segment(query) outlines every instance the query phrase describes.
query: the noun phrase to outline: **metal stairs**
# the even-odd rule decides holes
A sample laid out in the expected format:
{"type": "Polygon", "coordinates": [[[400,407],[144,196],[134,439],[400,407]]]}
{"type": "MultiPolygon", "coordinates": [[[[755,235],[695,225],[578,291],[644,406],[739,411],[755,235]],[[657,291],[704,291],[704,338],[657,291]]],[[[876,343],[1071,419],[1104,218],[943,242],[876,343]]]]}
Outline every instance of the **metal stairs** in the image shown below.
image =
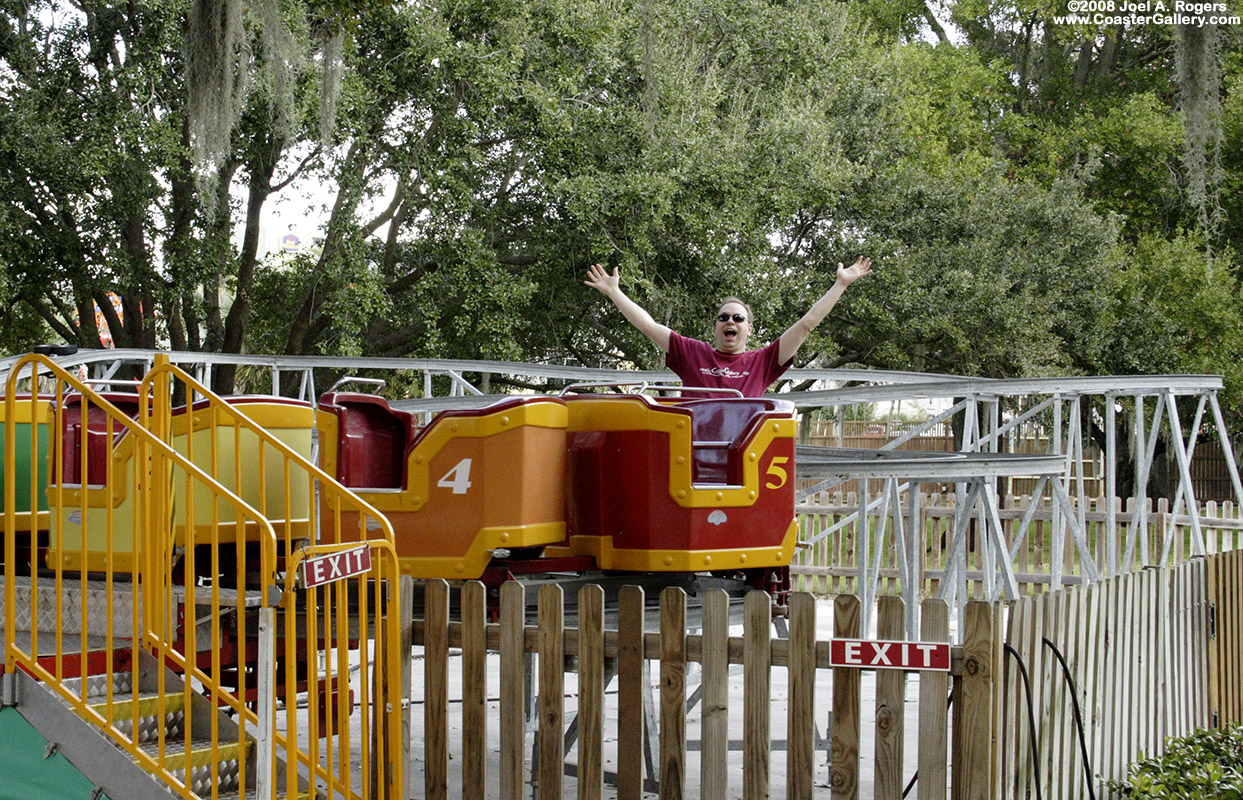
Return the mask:
{"type": "MultiPolygon", "coordinates": [[[[154,761],[159,761],[162,741],[164,754],[163,766],[199,800],[257,798],[253,738],[239,746],[235,721],[221,710],[212,708],[209,700],[197,691],[186,692],[181,677],[165,668],[162,717],[156,659],[143,651],[140,656],[138,693],[133,692],[133,673],[128,670],[109,676],[87,676],[84,697],[92,711],[112,720],[114,730],[154,761]],[[214,748],[210,739],[195,733],[186,741],[187,719],[192,731],[210,731],[214,714],[219,738],[214,748]],[[138,734],[132,735],[136,718],[138,734]]],[[[165,785],[104,731],[95,720],[72,708],[55,689],[19,671],[11,680],[13,698],[5,698],[106,796],[115,800],[167,800],[171,796],[188,796],[165,785]]],[[[276,798],[287,798],[283,763],[277,762],[276,798]]],[[[66,678],[60,683],[66,692],[77,695],[82,689],[82,678],[66,678]]],[[[311,800],[317,796],[300,778],[298,800],[311,800]]]]}
{"type": "MultiPolygon", "coordinates": [[[[163,765],[197,800],[257,798],[253,737],[240,744],[236,721],[194,688],[187,692],[182,675],[160,666],[156,658],[144,650],[131,648],[128,624],[132,609],[127,590],[112,592],[114,646],[119,654],[137,652],[138,667],[120,666],[112,673],[62,678],[58,687],[37,680],[22,670],[6,676],[0,660],[0,706],[11,705],[98,788],[98,793],[114,800],[142,800],[186,795],[162,782],[116,740],[126,740],[157,764],[163,749],[163,765]],[[81,697],[87,707],[109,722],[115,734],[110,736],[97,718],[72,706],[68,697],[81,697]],[[214,726],[218,738],[214,749],[210,737],[214,726]]],[[[83,634],[93,647],[103,644],[107,587],[100,581],[87,588],[63,593],[61,619],[73,623],[64,640],[63,674],[79,674],[81,662],[96,670],[101,660],[72,656],[83,634]],[[86,630],[79,622],[86,607],[86,630]]],[[[55,617],[54,581],[42,578],[34,588],[28,578],[17,578],[15,589],[16,626],[10,635],[27,646],[31,643],[32,608],[43,621],[55,617]]],[[[45,631],[37,638],[41,661],[50,666],[55,650],[55,639],[45,631]]],[[[275,798],[287,798],[285,767],[277,757],[275,798]]],[[[301,776],[299,800],[310,800],[316,796],[301,776]]],[[[4,634],[4,613],[0,607],[0,637],[4,634]]]]}

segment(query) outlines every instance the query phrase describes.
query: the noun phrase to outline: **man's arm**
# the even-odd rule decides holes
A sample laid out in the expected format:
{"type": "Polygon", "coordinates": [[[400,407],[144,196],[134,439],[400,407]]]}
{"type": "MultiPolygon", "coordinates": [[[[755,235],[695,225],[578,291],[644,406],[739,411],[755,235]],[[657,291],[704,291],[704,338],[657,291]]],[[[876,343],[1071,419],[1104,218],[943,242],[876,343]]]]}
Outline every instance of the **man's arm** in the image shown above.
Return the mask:
{"type": "Polygon", "coordinates": [[[860,257],[855,264],[848,268],[839,263],[835,283],[812,307],[809,311],[780,337],[779,352],[779,364],[785,364],[791,360],[808,336],[827,316],[852,282],[871,273],[871,258],[860,257]]]}
{"type": "Polygon", "coordinates": [[[671,329],[655,321],[649,313],[627,297],[620,288],[618,271],[616,267],[611,275],[601,266],[597,264],[589,268],[589,280],[584,281],[585,285],[596,289],[607,296],[612,301],[631,324],[665,352],[669,352],[671,329]]]}

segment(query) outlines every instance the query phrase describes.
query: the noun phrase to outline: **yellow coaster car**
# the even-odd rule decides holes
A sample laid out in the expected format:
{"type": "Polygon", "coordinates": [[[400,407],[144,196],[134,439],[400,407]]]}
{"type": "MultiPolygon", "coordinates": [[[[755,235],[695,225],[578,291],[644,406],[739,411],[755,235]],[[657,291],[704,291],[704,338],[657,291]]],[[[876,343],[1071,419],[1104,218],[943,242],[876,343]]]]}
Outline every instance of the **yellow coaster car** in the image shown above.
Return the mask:
{"type": "MultiPolygon", "coordinates": [[[[135,530],[140,529],[134,480],[145,479],[145,464],[135,465],[135,438],[115,419],[109,426],[107,413],[98,405],[88,402],[84,419],[80,395],[65,396],[60,419],[60,462],[53,462],[47,492],[54,508],[48,563],[52,567],[101,571],[106,567],[110,541],[116,571],[133,571],[135,530]]],[[[171,410],[172,446],[273,522],[278,534],[294,539],[310,536],[311,489],[308,481],[285,481],[282,457],[228,414],[203,402],[171,410]]],[[[234,509],[228,503],[213,504],[206,484],[191,481],[189,495],[184,473],[176,469],[171,476],[173,507],[165,511],[167,524],[173,524],[176,546],[187,545],[187,517],[193,507],[194,544],[225,543],[253,539],[258,533],[252,521],[239,537],[234,509]]],[[[311,457],[314,410],[307,402],[267,396],[227,397],[228,402],[306,458],[311,457]]],[[[106,393],[102,397],[132,418],[139,416],[140,400],[137,394],[106,393]]]]}

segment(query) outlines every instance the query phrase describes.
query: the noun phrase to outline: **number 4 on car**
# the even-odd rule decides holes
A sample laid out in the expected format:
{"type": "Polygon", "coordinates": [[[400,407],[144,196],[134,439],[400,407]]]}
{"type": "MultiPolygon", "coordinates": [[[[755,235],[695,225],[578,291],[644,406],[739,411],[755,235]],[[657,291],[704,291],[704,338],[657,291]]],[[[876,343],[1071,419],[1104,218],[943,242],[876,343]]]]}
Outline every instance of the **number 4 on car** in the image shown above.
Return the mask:
{"type": "Polygon", "coordinates": [[[470,475],[472,459],[466,458],[460,461],[436,483],[438,487],[451,489],[454,494],[466,494],[471,487],[470,475]]]}

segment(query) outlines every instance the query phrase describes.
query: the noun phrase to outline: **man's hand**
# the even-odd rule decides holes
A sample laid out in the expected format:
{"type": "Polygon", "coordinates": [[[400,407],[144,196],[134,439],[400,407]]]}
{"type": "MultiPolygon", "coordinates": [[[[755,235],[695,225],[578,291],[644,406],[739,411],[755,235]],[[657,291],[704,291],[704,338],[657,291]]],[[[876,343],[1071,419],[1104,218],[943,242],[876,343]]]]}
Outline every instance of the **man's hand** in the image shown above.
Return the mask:
{"type": "Polygon", "coordinates": [[[655,321],[648,312],[630,300],[620,288],[619,268],[615,268],[611,275],[600,264],[594,264],[588,270],[588,280],[584,281],[586,285],[599,291],[609,298],[628,321],[662,350],[669,352],[671,330],[666,326],[655,321]]]}
{"type": "Polygon", "coordinates": [[[594,264],[589,269],[588,275],[589,279],[583,282],[590,287],[596,289],[607,296],[612,298],[619,288],[619,271],[616,267],[611,275],[600,264],[594,264]]]}
{"type": "Polygon", "coordinates": [[[856,280],[867,275],[871,274],[871,258],[860,257],[849,269],[839,262],[837,270],[837,280],[844,285],[848,286],[856,280]]]}

